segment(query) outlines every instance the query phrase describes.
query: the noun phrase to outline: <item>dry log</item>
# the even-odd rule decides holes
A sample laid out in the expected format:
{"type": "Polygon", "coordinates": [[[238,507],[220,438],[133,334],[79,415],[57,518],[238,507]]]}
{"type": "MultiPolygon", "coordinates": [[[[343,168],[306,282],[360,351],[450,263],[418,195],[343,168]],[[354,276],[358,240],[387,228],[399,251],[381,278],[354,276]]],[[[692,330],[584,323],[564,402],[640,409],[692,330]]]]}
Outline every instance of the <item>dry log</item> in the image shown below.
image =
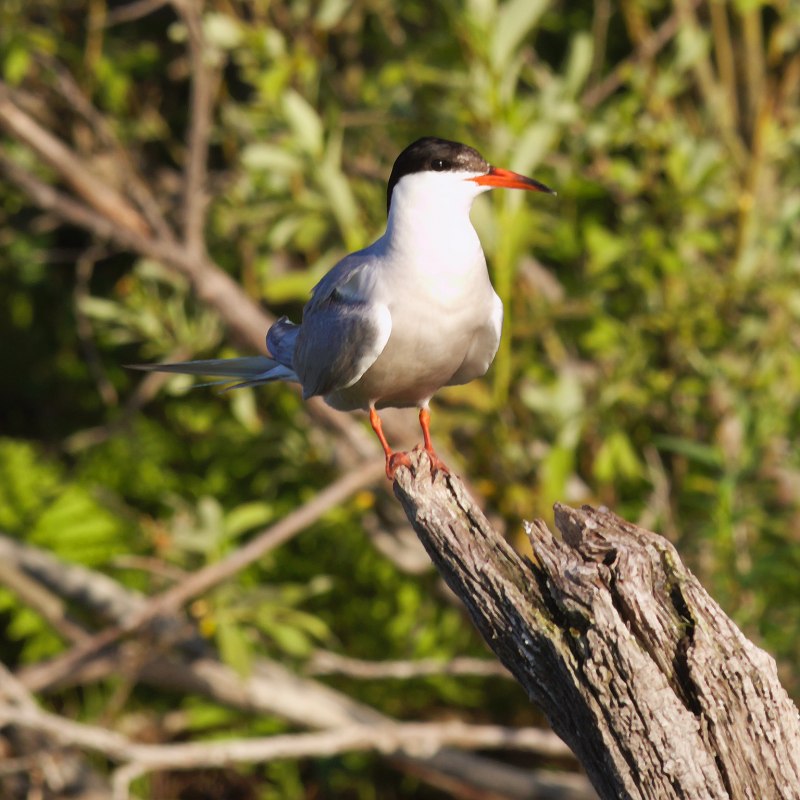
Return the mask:
{"type": "Polygon", "coordinates": [[[668,541],[603,509],[555,507],[555,521],[563,539],[556,538],[540,520],[526,526],[534,558],[521,557],[490,525],[457,478],[440,473],[433,479],[425,453],[414,453],[412,468],[397,471],[394,489],[425,548],[449,586],[463,602],[484,639],[548,717],[554,729],[574,751],[601,798],[706,799],[800,798],[800,715],[778,680],[774,659],[747,640],[698,582],[668,541]]]}

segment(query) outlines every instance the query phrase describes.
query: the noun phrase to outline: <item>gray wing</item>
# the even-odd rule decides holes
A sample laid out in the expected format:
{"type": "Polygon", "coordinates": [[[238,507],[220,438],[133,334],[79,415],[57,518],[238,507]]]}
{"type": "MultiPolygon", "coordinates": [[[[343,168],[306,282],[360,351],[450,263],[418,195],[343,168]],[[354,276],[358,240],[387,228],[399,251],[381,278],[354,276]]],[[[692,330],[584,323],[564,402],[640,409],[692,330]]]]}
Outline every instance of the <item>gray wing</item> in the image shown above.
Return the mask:
{"type": "Polygon", "coordinates": [[[304,309],[302,323],[297,337],[292,365],[302,384],[304,397],[328,394],[356,383],[382,352],[389,338],[392,325],[389,309],[384,303],[377,302],[371,289],[374,276],[369,259],[362,250],[347,257],[337,264],[314,288],[311,299],[304,309]]]}

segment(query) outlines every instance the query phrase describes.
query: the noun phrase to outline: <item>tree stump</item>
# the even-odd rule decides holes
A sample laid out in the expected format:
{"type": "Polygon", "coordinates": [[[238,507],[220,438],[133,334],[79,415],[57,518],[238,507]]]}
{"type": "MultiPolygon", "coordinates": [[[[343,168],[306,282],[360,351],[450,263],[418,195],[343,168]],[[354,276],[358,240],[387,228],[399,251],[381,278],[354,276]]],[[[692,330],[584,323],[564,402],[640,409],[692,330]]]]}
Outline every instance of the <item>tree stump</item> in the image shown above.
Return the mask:
{"type": "Polygon", "coordinates": [[[413,467],[397,471],[394,489],[418,535],[441,575],[467,608],[484,639],[548,717],[554,730],[573,749],[601,798],[753,799],[800,798],[800,714],[779,682],[774,659],[747,640],[686,567],[670,542],[603,509],[555,507],[555,522],[564,540],[556,538],[540,520],[526,526],[534,558],[521,557],[489,524],[458,478],[440,473],[433,479],[425,453],[413,453],[413,467]]]}

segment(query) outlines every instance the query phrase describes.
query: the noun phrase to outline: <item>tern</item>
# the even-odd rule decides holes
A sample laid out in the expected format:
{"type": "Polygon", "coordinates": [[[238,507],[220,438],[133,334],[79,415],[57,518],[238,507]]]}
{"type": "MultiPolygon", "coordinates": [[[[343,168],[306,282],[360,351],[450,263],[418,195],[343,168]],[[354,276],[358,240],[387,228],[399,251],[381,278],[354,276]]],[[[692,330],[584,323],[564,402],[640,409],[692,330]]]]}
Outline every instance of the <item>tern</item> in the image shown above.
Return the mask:
{"type": "Polygon", "coordinates": [[[387,186],[387,226],[384,234],[369,246],[343,258],[314,287],[298,325],[283,316],[271,326],[265,339],[270,356],[202,360],[167,364],[133,365],[139,369],[212,376],[240,380],[231,389],[282,380],[301,384],[304,399],[320,395],[328,405],[341,411],[364,409],[385,453],[387,477],[391,480],[400,465],[410,466],[409,454],[391,450],[376,410],[388,407],[417,407],[424,445],[435,471],[449,471],[434,450],[431,439],[429,401],[442,386],[464,384],[485,374],[496,354],[500,340],[504,306],[492,286],[481,244],[469,216],[476,196],[495,187],[553,193],[547,186],[529,177],[490,165],[474,148],[461,143],[427,136],[408,145],[395,161],[387,186]]]}

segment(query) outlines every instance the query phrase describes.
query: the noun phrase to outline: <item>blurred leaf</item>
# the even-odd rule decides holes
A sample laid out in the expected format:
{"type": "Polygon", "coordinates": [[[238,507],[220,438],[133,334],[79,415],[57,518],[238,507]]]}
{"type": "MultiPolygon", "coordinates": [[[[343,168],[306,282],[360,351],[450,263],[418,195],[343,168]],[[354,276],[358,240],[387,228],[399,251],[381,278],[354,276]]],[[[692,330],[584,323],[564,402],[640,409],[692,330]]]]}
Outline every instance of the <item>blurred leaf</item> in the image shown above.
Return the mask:
{"type": "Polygon", "coordinates": [[[283,93],[283,110],[296,142],[301,150],[313,156],[321,156],[323,151],[323,124],[317,112],[308,101],[292,88],[283,93]]]}
{"type": "Polygon", "coordinates": [[[263,170],[272,171],[289,175],[299,173],[302,168],[302,162],[295,154],[288,152],[284,148],[263,142],[249,143],[243,150],[241,156],[243,165],[250,170],[263,170]]]}
{"type": "Polygon", "coordinates": [[[223,620],[217,627],[215,636],[222,661],[231,667],[242,677],[248,677],[252,670],[252,649],[242,629],[237,625],[223,620]]]}
{"type": "Polygon", "coordinates": [[[643,477],[643,466],[634,449],[628,436],[623,431],[615,431],[606,437],[596,455],[593,466],[594,475],[598,481],[608,483],[639,478],[643,477]]]}
{"type": "Polygon", "coordinates": [[[223,50],[232,50],[240,45],[242,41],[242,33],[239,22],[231,16],[226,14],[212,12],[204,15],[203,20],[203,31],[208,44],[223,50]]]}
{"type": "Polygon", "coordinates": [[[227,514],[225,520],[225,528],[227,536],[232,539],[238,538],[243,533],[266,524],[273,516],[272,510],[268,504],[260,501],[253,502],[240,505],[227,514]]]}
{"type": "Polygon", "coordinates": [[[681,455],[699,463],[714,467],[718,467],[722,465],[721,453],[717,447],[700,442],[687,440],[669,436],[659,436],[654,439],[654,444],[661,449],[681,455]]]}
{"type": "Polygon", "coordinates": [[[5,56],[3,67],[3,74],[5,79],[10,85],[15,86],[19,84],[27,74],[31,64],[30,54],[26,46],[22,43],[18,43],[10,48],[5,56]]]}
{"type": "Polygon", "coordinates": [[[569,54],[565,72],[564,85],[564,92],[566,96],[571,98],[576,97],[583,88],[589,76],[592,64],[593,52],[593,45],[592,38],[588,32],[583,32],[575,35],[571,40],[569,54]]]}
{"type": "Polygon", "coordinates": [[[328,29],[332,28],[338,24],[344,16],[352,4],[350,0],[322,0],[316,15],[317,24],[323,29],[328,29]]]}

